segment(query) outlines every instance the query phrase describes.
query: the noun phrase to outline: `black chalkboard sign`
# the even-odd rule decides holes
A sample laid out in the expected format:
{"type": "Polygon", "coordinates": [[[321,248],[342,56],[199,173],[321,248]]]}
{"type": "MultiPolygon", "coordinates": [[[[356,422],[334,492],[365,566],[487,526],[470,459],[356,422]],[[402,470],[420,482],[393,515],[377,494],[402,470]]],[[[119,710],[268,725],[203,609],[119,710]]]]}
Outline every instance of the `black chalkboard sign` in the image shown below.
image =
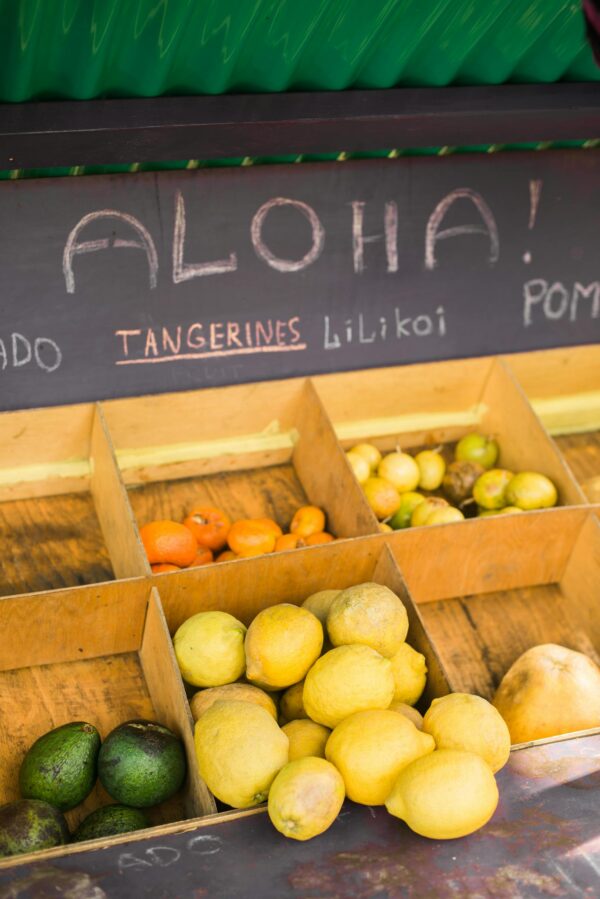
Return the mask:
{"type": "Polygon", "coordinates": [[[0,409],[13,409],[385,365],[595,342],[600,338],[600,275],[597,246],[600,220],[600,154],[592,150],[412,158],[5,182],[0,187],[0,409]]]}

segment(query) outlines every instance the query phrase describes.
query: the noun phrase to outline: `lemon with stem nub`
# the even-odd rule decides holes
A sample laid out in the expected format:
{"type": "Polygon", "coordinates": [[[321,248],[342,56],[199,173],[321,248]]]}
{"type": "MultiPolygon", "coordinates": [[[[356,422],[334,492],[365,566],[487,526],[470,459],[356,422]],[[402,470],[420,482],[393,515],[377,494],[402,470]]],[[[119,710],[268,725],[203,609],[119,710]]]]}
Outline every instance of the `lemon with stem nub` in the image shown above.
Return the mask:
{"type": "Polygon", "coordinates": [[[306,676],[303,694],[304,708],[311,719],[328,727],[334,727],[354,712],[367,709],[386,709],[392,701],[394,692],[394,680],[390,661],[368,646],[356,644],[341,646],[327,652],[315,663],[306,676]]]}
{"type": "Polygon", "coordinates": [[[351,586],[340,593],[331,604],[326,625],[330,641],[335,646],[350,644],[364,644],[370,646],[386,657],[392,657],[405,640],[408,630],[408,616],[405,606],[396,594],[386,586],[371,582],[351,586]]]}
{"type": "Polygon", "coordinates": [[[235,808],[246,808],[258,805],[266,799],[271,785],[276,775],[289,760],[289,739],[266,710],[253,703],[241,701],[219,701],[206,711],[197,722],[195,728],[195,750],[200,774],[210,790],[219,800],[235,808]]]}
{"type": "Polygon", "coordinates": [[[369,805],[382,805],[390,794],[395,780],[402,768],[417,758],[434,751],[435,745],[433,737],[420,731],[404,715],[388,710],[367,710],[350,715],[334,729],[327,743],[325,751],[326,758],[334,764],[343,776],[348,798],[359,803],[369,805]]]}
{"type": "Polygon", "coordinates": [[[342,777],[333,765],[321,758],[306,757],[289,762],[278,774],[273,783],[269,794],[268,813],[271,821],[277,830],[287,837],[302,841],[310,839],[324,832],[336,819],[341,809],[344,799],[344,783],[342,777]]]}
{"type": "Polygon", "coordinates": [[[247,679],[259,686],[274,689],[286,688],[302,680],[308,670],[320,655],[324,639],[323,628],[318,618],[306,609],[287,603],[281,603],[262,610],[251,623],[246,634],[245,646],[247,679]]]}
{"type": "Polygon", "coordinates": [[[403,643],[391,659],[392,669],[394,675],[395,685],[394,701],[403,702],[411,706],[415,704],[422,694],[426,684],[427,668],[425,656],[414,649],[407,643],[403,643]]]}
{"type": "Polygon", "coordinates": [[[434,699],[424,717],[423,730],[434,737],[438,749],[459,749],[473,752],[481,756],[490,766],[493,773],[498,772],[509,759],[511,741],[508,727],[499,712],[484,698],[476,695],[464,693],[454,693],[434,699]]]}
{"type": "Polygon", "coordinates": [[[491,818],[497,806],[499,797],[496,781],[489,765],[477,754],[461,750],[439,749],[410,763],[400,773],[385,804],[388,812],[404,821],[416,834],[433,839],[455,839],[472,833],[484,826],[491,818]]]}
{"type": "Polygon", "coordinates": [[[177,630],[173,639],[174,651],[182,677],[190,684],[199,687],[219,686],[236,681],[244,672],[246,664],[244,649],[244,642],[246,631],[244,624],[228,613],[219,611],[200,612],[187,619],[177,630]]]}

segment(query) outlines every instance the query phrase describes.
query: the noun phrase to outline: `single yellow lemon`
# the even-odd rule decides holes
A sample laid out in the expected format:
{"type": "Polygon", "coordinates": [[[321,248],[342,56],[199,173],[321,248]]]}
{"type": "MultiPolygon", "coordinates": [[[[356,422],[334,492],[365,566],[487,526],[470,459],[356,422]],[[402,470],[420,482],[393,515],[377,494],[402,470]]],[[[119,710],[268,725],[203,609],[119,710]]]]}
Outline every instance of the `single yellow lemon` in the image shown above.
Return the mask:
{"type": "Polygon", "coordinates": [[[269,791],[268,813],[273,826],[286,837],[302,841],[310,839],[325,832],[337,817],[344,801],[344,783],[342,777],[332,764],[321,758],[304,757],[290,762],[278,773],[269,791]]]}
{"type": "Polygon", "coordinates": [[[423,730],[423,717],[417,709],[405,703],[394,700],[390,705],[388,710],[397,712],[408,718],[415,726],[419,730],[423,730]]]}
{"type": "Polygon", "coordinates": [[[355,713],[343,720],[333,731],[326,745],[325,757],[334,764],[343,776],[347,797],[356,802],[368,805],[383,805],[390,793],[397,776],[406,765],[425,754],[433,752],[436,746],[432,737],[419,731],[406,717],[393,711],[385,710],[369,710],[355,713]]]}
{"type": "Polygon", "coordinates": [[[306,718],[290,721],[281,728],[289,740],[289,761],[308,756],[325,758],[325,746],[331,732],[331,730],[306,718]]]}
{"type": "Polygon", "coordinates": [[[435,490],[439,488],[443,480],[446,469],[446,464],[442,455],[438,452],[434,450],[424,450],[415,455],[415,461],[419,467],[420,475],[419,488],[426,490],[435,490]]]}
{"type": "Polygon", "coordinates": [[[305,599],[301,607],[307,609],[319,619],[324,628],[328,612],[333,601],[341,591],[332,589],[326,589],[313,594],[305,599]]]}
{"type": "Polygon", "coordinates": [[[556,644],[542,644],[530,648],[518,658],[504,676],[493,699],[493,704],[507,723],[513,743],[526,742],[564,733],[600,727],[600,667],[590,658],[584,654],[556,644]]]}
{"type": "Polygon", "coordinates": [[[177,630],[173,639],[174,651],[182,677],[191,685],[202,687],[218,686],[236,681],[244,672],[246,666],[244,648],[244,639],[247,631],[244,624],[228,613],[219,611],[210,611],[196,614],[185,621],[177,630]]]}
{"type": "Polygon", "coordinates": [[[349,452],[345,454],[348,461],[359,484],[364,484],[371,474],[371,468],[368,462],[363,456],[358,453],[349,452]]]}
{"type": "Polygon", "coordinates": [[[332,644],[338,646],[349,644],[366,644],[385,657],[391,657],[396,653],[406,637],[408,629],[408,618],[406,610],[402,602],[392,590],[385,586],[374,583],[364,583],[344,589],[333,601],[327,619],[327,631],[332,644]]]}
{"type": "Polygon", "coordinates": [[[206,711],[195,725],[195,750],[200,774],[211,791],[219,800],[235,808],[245,808],[257,805],[265,800],[274,777],[288,761],[289,740],[268,712],[257,704],[244,701],[219,701],[206,711]]]}
{"type": "Polygon", "coordinates": [[[377,469],[382,457],[380,452],[374,445],[367,443],[361,443],[350,448],[349,453],[357,454],[365,458],[373,472],[377,469]]]}
{"type": "Polygon", "coordinates": [[[264,708],[277,721],[277,707],[272,697],[262,690],[249,684],[239,683],[234,683],[202,690],[195,694],[190,701],[190,708],[195,722],[216,702],[235,700],[253,702],[264,708]]]}
{"type": "Polygon", "coordinates": [[[426,684],[427,669],[425,657],[406,643],[403,643],[391,659],[395,683],[394,700],[413,706],[421,696],[426,684]]]}
{"type": "Polygon", "coordinates": [[[306,676],[303,694],[304,707],[309,718],[332,729],[351,713],[368,709],[386,709],[393,699],[394,681],[390,661],[368,646],[356,644],[341,646],[329,651],[317,660],[306,676]]]}
{"type": "Polygon", "coordinates": [[[247,679],[261,686],[276,689],[286,688],[302,680],[310,667],[320,655],[324,637],[322,625],[316,616],[307,610],[284,602],[263,610],[254,618],[247,631],[245,643],[247,679]]]}
{"type": "Polygon", "coordinates": [[[500,714],[488,701],[477,695],[462,693],[452,693],[434,700],[424,717],[423,731],[432,735],[438,749],[460,749],[479,754],[490,766],[494,774],[508,762],[511,742],[508,728],[500,714]]]}
{"type": "Polygon", "coordinates": [[[364,494],[368,504],[376,517],[380,520],[387,518],[395,513],[400,505],[400,494],[393,484],[383,478],[372,476],[362,485],[364,494]]]}
{"type": "Polygon", "coordinates": [[[416,834],[433,839],[453,839],[468,835],[483,827],[491,818],[497,806],[499,796],[496,781],[489,765],[478,755],[462,750],[441,749],[412,762],[401,771],[385,804],[388,812],[404,821],[416,834]]]}
{"type": "Polygon", "coordinates": [[[280,704],[280,714],[283,721],[289,721],[309,718],[303,704],[303,695],[304,681],[290,687],[281,695],[280,704]]]}
{"type": "Polygon", "coordinates": [[[419,466],[413,457],[406,453],[400,452],[393,452],[384,456],[378,467],[377,472],[378,476],[388,481],[401,493],[413,491],[418,487],[421,476],[419,466]]]}

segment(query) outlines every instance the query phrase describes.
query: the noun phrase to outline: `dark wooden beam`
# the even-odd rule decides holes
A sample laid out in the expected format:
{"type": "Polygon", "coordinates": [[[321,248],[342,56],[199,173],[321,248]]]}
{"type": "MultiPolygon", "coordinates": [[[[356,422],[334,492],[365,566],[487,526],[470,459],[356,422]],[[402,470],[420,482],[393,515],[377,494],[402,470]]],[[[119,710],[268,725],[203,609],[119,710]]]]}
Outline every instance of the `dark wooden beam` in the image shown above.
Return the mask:
{"type": "Polygon", "coordinates": [[[184,159],[210,159],[230,157],[365,150],[488,143],[528,142],[600,138],[600,86],[592,83],[544,85],[508,85],[489,87],[455,87],[333,92],[52,102],[0,105],[0,169],[127,163],[184,159]]]}

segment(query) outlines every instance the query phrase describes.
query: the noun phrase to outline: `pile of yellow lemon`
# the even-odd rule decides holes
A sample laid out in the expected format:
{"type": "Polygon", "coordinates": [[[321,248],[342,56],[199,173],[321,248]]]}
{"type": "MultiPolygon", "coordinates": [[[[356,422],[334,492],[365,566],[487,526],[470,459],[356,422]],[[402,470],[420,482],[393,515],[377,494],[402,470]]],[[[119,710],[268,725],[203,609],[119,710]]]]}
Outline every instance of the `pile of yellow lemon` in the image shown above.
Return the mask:
{"type": "Polygon", "coordinates": [[[247,808],[268,800],[268,812],[275,827],[286,836],[303,841],[324,832],[336,818],[346,796],[359,804],[382,805],[422,836],[443,840],[463,836],[483,826],[495,811],[499,796],[494,775],[508,760],[510,744],[509,730],[497,710],[483,698],[468,694],[451,694],[434,700],[423,718],[414,706],[426,688],[426,658],[407,643],[408,617],[402,601],[388,588],[371,582],[340,590],[326,590],[309,597],[301,607],[282,603],[260,611],[248,628],[228,612],[201,612],[184,622],[174,636],[175,653],[185,681],[202,689],[190,700],[195,721],[195,748],[200,773],[216,798],[235,808],[247,808]]]}

